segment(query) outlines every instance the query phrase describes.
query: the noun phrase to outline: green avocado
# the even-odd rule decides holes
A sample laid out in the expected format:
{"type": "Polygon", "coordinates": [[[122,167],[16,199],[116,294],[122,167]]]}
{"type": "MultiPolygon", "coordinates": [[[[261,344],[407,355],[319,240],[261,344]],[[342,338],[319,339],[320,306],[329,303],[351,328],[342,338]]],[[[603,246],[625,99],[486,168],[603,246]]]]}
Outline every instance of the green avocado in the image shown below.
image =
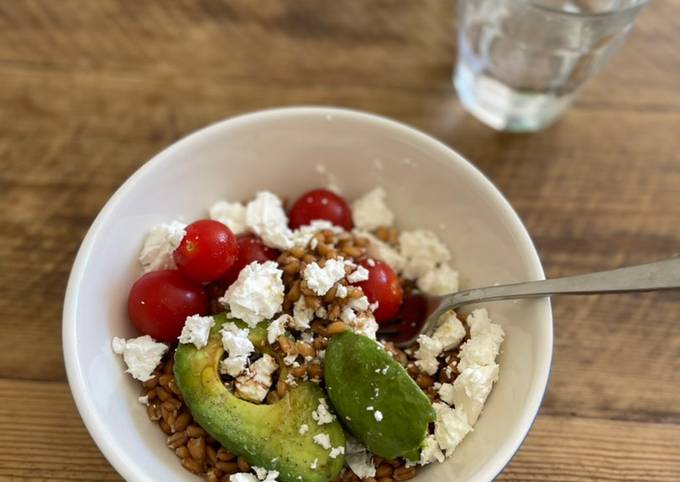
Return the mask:
{"type": "MultiPolygon", "coordinates": [[[[273,404],[255,404],[237,397],[226,388],[220,378],[218,366],[223,354],[220,331],[225,322],[236,322],[240,327],[245,326],[238,320],[228,320],[225,315],[217,315],[206,347],[197,350],[193,345],[179,345],[175,354],[174,371],[178,387],[195,420],[213,437],[232,453],[246,458],[252,465],[279,471],[279,482],[327,482],[336,477],[343,467],[344,458],[341,454],[335,458],[330,458],[330,451],[313,442],[313,437],[318,434],[328,434],[332,447],[346,446],[343,429],[337,421],[319,426],[312,418],[312,413],[325,396],[324,391],[316,384],[307,382],[289,390],[285,397],[273,404]],[[310,429],[305,433],[300,435],[300,428],[305,423],[310,429]]],[[[251,330],[249,337],[258,350],[274,355],[266,345],[266,322],[251,330]]],[[[286,377],[285,367],[278,376],[286,377]]]]}
{"type": "Polygon", "coordinates": [[[419,457],[419,450],[428,432],[428,425],[435,420],[436,416],[429,399],[411,378],[403,367],[397,362],[376,342],[366,337],[348,331],[332,338],[325,355],[325,377],[326,389],[335,411],[352,434],[377,455],[389,459],[401,457],[416,461],[419,457]]]}

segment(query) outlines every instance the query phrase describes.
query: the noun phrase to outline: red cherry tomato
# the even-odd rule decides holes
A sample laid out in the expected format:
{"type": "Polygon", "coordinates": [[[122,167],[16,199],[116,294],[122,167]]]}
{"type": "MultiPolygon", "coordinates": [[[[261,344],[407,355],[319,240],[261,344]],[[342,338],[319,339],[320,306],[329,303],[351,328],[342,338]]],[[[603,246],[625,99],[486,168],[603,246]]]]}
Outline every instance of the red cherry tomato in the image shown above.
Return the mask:
{"type": "Polygon", "coordinates": [[[355,284],[362,288],[370,303],[378,302],[378,307],[374,314],[375,318],[378,323],[383,323],[388,321],[396,316],[402,303],[403,297],[403,292],[398,278],[395,272],[386,263],[379,261],[364,261],[359,263],[369,271],[369,279],[355,284]]]}
{"type": "Polygon", "coordinates": [[[338,195],[328,190],[322,189],[315,189],[307,192],[297,199],[293,205],[290,212],[290,224],[291,228],[295,229],[308,224],[315,220],[326,220],[337,226],[344,228],[346,230],[351,230],[353,226],[351,209],[345,200],[338,195]]]}
{"type": "Polygon", "coordinates": [[[222,277],[234,264],[238,256],[238,246],[236,238],[230,229],[222,223],[212,220],[199,220],[186,227],[186,234],[173,254],[174,259],[180,272],[187,277],[198,282],[210,282],[222,277]]]}
{"type": "Polygon", "coordinates": [[[239,254],[237,259],[226,275],[221,278],[219,282],[226,288],[234,282],[243,268],[254,261],[263,263],[270,260],[274,261],[279,257],[280,253],[278,250],[265,246],[260,238],[252,234],[244,234],[237,236],[238,250],[239,254]]]}
{"type": "Polygon", "coordinates": [[[196,314],[205,315],[208,310],[208,300],[203,288],[200,284],[187,279],[175,270],[161,270],[145,274],[134,283],[130,291],[128,299],[128,313],[129,317],[138,330],[160,341],[169,342],[175,341],[180,334],[187,316],[196,314]]]}
{"type": "Polygon", "coordinates": [[[395,324],[389,327],[398,330],[398,334],[389,340],[396,342],[406,341],[412,338],[415,334],[419,332],[425,321],[428,310],[427,298],[420,294],[411,294],[404,297],[403,302],[398,317],[395,324]]]}

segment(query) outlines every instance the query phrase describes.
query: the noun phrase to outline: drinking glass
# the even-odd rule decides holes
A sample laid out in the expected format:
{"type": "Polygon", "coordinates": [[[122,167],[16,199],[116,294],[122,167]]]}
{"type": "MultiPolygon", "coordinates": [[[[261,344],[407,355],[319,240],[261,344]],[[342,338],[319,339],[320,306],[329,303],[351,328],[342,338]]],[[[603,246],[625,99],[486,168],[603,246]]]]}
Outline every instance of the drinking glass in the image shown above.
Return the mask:
{"type": "Polygon", "coordinates": [[[557,119],[573,101],[584,83],[601,69],[624,40],[640,10],[648,0],[458,0],[458,59],[453,79],[456,90],[464,107],[482,121],[495,129],[518,132],[528,132],[542,129],[557,119]]]}

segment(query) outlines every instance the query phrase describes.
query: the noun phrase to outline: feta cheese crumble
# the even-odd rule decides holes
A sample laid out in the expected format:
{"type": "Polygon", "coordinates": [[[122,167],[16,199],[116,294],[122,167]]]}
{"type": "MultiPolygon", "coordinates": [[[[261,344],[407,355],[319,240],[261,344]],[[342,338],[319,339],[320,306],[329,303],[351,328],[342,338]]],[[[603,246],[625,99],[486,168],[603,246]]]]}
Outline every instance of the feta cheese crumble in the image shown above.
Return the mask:
{"type": "Polygon", "coordinates": [[[493,385],[498,380],[499,367],[496,363],[485,366],[472,366],[465,368],[462,372],[455,380],[453,384],[453,390],[446,389],[448,399],[453,399],[453,405],[467,416],[467,420],[470,425],[474,425],[481,413],[484,404],[492,389],[493,385]]]}
{"type": "Polygon", "coordinates": [[[373,463],[372,455],[368,451],[368,450],[351,436],[346,436],[345,457],[345,461],[352,471],[361,479],[372,477],[375,477],[376,473],[376,469],[373,463]]]}
{"type": "Polygon", "coordinates": [[[323,269],[315,262],[311,263],[305,267],[303,274],[303,278],[307,283],[308,287],[320,296],[325,295],[333,286],[337,282],[345,277],[345,264],[343,260],[339,259],[331,259],[326,261],[323,269]]]}
{"type": "Polygon", "coordinates": [[[163,356],[168,349],[167,345],[155,341],[148,335],[144,335],[139,337],[127,340],[115,336],[112,341],[112,348],[114,353],[122,355],[125,363],[128,367],[126,371],[134,378],[143,382],[148,380],[153,377],[152,373],[161,360],[163,356]]]}
{"type": "Polygon", "coordinates": [[[445,461],[445,457],[439,446],[439,445],[434,435],[429,435],[425,440],[424,445],[421,451],[420,457],[419,464],[424,465],[430,464],[436,460],[441,463],[445,461]]]}
{"type": "Polygon", "coordinates": [[[434,403],[433,406],[437,416],[435,423],[435,438],[441,450],[445,452],[448,457],[453,451],[463,439],[472,429],[468,422],[465,414],[460,409],[454,409],[443,403],[434,403]]]}
{"type": "Polygon", "coordinates": [[[440,296],[457,292],[459,288],[459,281],[458,272],[454,270],[446,263],[443,263],[425,272],[417,281],[417,287],[423,292],[429,295],[436,296],[440,296]]]}
{"type": "Polygon", "coordinates": [[[243,233],[247,231],[246,218],[246,207],[242,204],[238,202],[234,202],[218,201],[210,207],[209,212],[210,219],[218,221],[224,224],[236,235],[243,233]]]}
{"type": "Polygon", "coordinates": [[[350,283],[357,283],[363,281],[369,280],[369,271],[365,267],[361,266],[357,266],[356,269],[347,276],[347,281],[350,283]]]}
{"type": "Polygon", "coordinates": [[[339,455],[343,455],[345,452],[345,448],[344,446],[341,446],[337,447],[332,447],[329,454],[330,458],[334,459],[338,457],[339,455]]]}
{"type": "Polygon", "coordinates": [[[292,243],[296,246],[305,247],[308,245],[314,249],[317,247],[309,243],[314,243],[313,235],[320,231],[327,230],[337,234],[341,233],[343,229],[334,225],[330,222],[325,220],[314,220],[309,224],[300,227],[292,233],[292,243]]]}
{"type": "Polygon", "coordinates": [[[260,322],[266,319],[270,319],[281,310],[284,297],[284,287],[282,279],[283,272],[278,268],[278,264],[272,260],[264,263],[253,262],[242,269],[237,279],[219,300],[222,305],[230,309],[232,316],[240,319],[253,328],[260,322]]]}
{"type": "Polygon", "coordinates": [[[145,239],[139,259],[145,273],[152,271],[168,269],[175,269],[176,265],[173,257],[173,253],[180,244],[186,233],[186,224],[176,221],[172,221],[174,222],[157,225],[150,230],[145,239]]]}
{"type": "Polygon", "coordinates": [[[310,467],[312,470],[316,470],[318,465],[318,458],[315,458],[311,465],[310,463],[310,467]]]}
{"type": "Polygon", "coordinates": [[[192,343],[198,350],[207,345],[207,344],[211,329],[215,322],[213,316],[207,316],[193,315],[186,318],[184,326],[178,339],[180,343],[185,344],[192,343]]]}
{"type": "Polygon", "coordinates": [[[331,448],[331,444],[329,435],[326,433],[321,433],[319,434],[318,434],[313,437],[313,441],[318,445],[325,449],[329,449],[331,448]]]}
{"type": "Polygon", "coordinates": [[[230,476],[229,479],[230,482],[258,482],[258,478],[254,475],[250,473],[235,473],[230,476]]]}
{"type": "Polygon", "coordinates": [[[248,362],[248,358],[254,350],[254,346],[248,337],[249,329],[240,329],[233,323],[225,323],[221,328],[220,332],[224,349],[229,356],[220,362],[220,371],[234,377],[236,377],[244,371],[248,362]]]}
{"type": "Polygon", "coordinates": [[[459,354],[460,359],[459,368],[462,372],[467,367],[476,365],[483,366],[493,364],[499,352],[503,336],[503,332],[499,325],[495,325],[500,331],[493,329],[473,335],[470,339],[461,346],[459,354]]]}
{"type": "Polygon", "coordinates": [[[351,206],[353,221],[358,228],[370,231],[383,226],[392,226],[395,216],[385,202],[386,196],[385,190],[381,187],[376,187],[353,202],[351,206]]]}
{"type": "Polygon", "coordinates": [[[148,395],[143,395],[145,396],[139,396],[138,398],[138,402],[144,405],[148,406],[149,404],[149,399],[148,395]]]}
{"type": "Polygon", "coordinates": [[[442,345],[442,351],[447,351],[457,347],[466,335],[466,331],[461,321],[457,317],[455,312],[452,310],[441,315],[438,321],[440,324],[433,335],[434,339],[439,341],[442,345]]]}
{"type": "Polygon", "coordinates": [[[374,417],[376,421],[381,422],[383,419],[384,418],[382,412],[378,410],[377,409],[374,413],[374,417]]]}
{"type": "Polygon", "coordinates": [[[255,361],[251,366],[247,368],[243,374],[237,377],[235,382],[236,392],[240,397],[253,402],[260,403],[264,400],[272,384],[272,375],[278,369],[278,365],[275,359],[266,353],[261,358],[255,361]]]}
{"type": "Polygon", "coordinates": [[[318,425],[322,425],[332,423],[336,418],[329,410],[328,404],[324,398],[320,398],[318,407],[312,412],[312,417],[318,425]]]}
{"type": "Polygon", "coordinates": [[[302,435],[307,434],[305,433],[309,432],[309,426],[306,424],[302,424],[299,429],[299,434],[302,435]]]}
{"type": "Polygon", "coordinates": [[[447,262],[450,258],[450,254],[447,248],[441,241],[434,232],[427,230],[403,231],[399,236],[400,248],[400,253],[406,261],[402,272],[403,276],[409,279],[417,279],[421,277],[441,263],[447,262]]]}
{"type": "Polygon", "coordinates": [[[270,471],[265,468],[261,467],[253,466],[252,468],[256,475],[258,480],[264,482],[277,482],[278,477],[280,472],[273,470],[275,471],[270,471]]]}
{"type": "Polygon", "coordinates": [[[267,340],[270,345],[274,344],[279,336],[283,335],[286,331],[287,326],[293,322],[293,319],[290,315],[284,314],[274,320],[268,325],[267,330],[267,340]]]}
{"type": "Polygon", "coordinates": [[[245,217],[246,225],[256,234],[262,238],[263,242],[266,246],[283,250],[289,249],[293,246],[292,233],[288,226],[288,219],[283,208],[281,201],[276,195],[268,191],[261,191],[256,194],[255,199],[247,204],[245,217]]]}
{"type": "Polygon", "coordinates": [[[314,308],[308,307],[306,304],[304,296],[302,296],[293,304],[293,322],[291,326],[296,329],[301,331],[310,328],[310,322],[313,320],[315,312],[314,308]]]}
{"type": "Polygon", "coordinates": [[[433,375],[437,372],[439,365],[437,358],[442,353],[442,344],[439,340],[423,334],[418,337],[419,348],[415,353],[416,360],[415,362],[416,366],[429,375],[433,375]]]}

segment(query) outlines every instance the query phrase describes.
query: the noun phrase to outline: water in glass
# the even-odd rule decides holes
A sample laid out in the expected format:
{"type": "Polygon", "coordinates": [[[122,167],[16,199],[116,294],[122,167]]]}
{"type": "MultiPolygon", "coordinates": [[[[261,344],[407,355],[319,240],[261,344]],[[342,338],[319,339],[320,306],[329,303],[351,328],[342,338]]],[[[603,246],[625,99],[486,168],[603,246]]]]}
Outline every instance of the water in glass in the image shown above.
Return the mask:
{"type": "Polygon", "coordinates": [[[606,64],[607,60],[623,41],[645,0],[458,0],[458,60],[454,76],[454,85],[465,108],[487,124],[497,129],[522,132],[539,130],[553,122],[571,103],[582,85],[606,64]]]}

